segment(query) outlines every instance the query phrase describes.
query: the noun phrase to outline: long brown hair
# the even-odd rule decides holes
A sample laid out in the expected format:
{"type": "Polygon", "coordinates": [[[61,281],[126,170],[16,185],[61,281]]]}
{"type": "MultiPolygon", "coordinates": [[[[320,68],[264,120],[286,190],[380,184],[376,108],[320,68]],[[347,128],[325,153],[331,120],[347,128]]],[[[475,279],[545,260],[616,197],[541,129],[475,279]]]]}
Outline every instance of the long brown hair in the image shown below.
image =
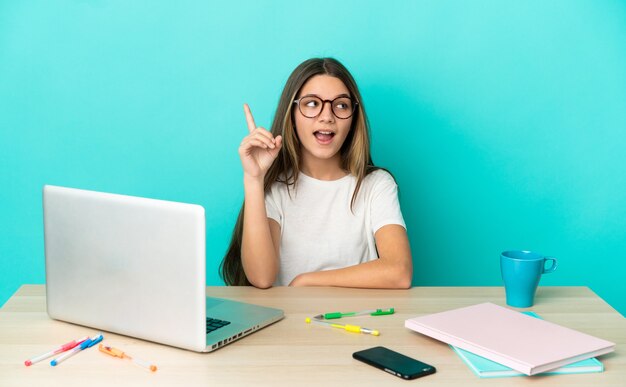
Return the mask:
{"type": "MultiPolygon", "coordinates": [[[[264,180],[264,189],[267,193],[273,183],[278,182],[295,187],[299,175],[301,159],[300,152],[300,144],[294,127],[293,102],[297,97],[303,85],[312,77],[318,75],[327,75],[335,77],[342,81],[348,89],[353,100],[358,102],[352,121],[351,129],[341,148],[341,168],[347,171],[358,179],[351,201],[351,209],[354,204],[362,182],[366,175],[377,169],[372,162],[370,151],[370,145],[369,124],[361,96],[355,81],[347,69],[338,60],[331,58],[312,58],[301,63],[292,73],[288,79],[281,95],[271,128],[273,136],[283,135],[283,145],[276,159],[266,173],[264,180]]],[[[244,209],[242,205],[231,239],[229,247],[220,266],[220,274],[227,285],[251,285],[245,274],[241,260],[241,248],[243,229],[243,217],[244,209]]]]}

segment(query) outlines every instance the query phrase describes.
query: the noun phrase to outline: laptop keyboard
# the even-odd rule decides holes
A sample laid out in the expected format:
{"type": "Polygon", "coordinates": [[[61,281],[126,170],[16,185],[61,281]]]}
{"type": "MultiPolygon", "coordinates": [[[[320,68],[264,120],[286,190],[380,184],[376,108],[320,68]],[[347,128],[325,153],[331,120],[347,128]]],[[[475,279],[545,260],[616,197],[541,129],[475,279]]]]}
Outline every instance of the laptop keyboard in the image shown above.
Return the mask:
{"type": "Polygon", "coordinates": [[[211,317],[207,317],[206,320],[206,332],[207,334],[218,329],[230,324],[230,322],[228,321],[210,318],[211,317]]]}

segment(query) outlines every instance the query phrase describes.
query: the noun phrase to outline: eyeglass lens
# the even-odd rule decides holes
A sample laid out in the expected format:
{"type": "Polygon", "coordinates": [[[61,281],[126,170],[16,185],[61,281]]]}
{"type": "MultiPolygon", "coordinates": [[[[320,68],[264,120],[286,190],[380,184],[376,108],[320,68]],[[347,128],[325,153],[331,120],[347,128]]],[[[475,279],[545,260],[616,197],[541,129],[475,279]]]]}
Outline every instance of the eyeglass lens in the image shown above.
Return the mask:
{"type": "MultiPolygon", "coordinates": [[[[305,96],[300,99],[299,104],[299,109],[304,116],[310,118],[315,118],[322,112],[325,102],[321,99],[315,96],[305,96]]],[[[351,99],[347,97],[339,97],[332,101],[331,102],[332,111],[335,116],[342,119],[349,118],[353,113],[354,109],[354,105],[351,99]]]]}

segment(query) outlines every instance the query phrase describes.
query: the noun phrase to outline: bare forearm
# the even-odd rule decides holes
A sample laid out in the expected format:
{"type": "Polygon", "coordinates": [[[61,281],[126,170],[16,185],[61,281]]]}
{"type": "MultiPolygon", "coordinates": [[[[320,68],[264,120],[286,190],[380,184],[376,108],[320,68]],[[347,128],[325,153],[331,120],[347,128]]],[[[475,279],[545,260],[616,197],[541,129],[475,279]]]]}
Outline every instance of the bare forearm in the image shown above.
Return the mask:
{"type": "Polygon", "coordinates": [[[291,285],[296,286],[330,286],[364,288],[403,289],[410,288],[412,275],[412,264],[410,258],[402,262],[390,262],[383,259],[378,259],[364,263],[340,269],[322,271],[306,273],[300,275],[293,281],[291,285]]]}
{"type": "Polygon", "coordinates": [[[257,179],[244,177],[245,201],[241,257],[243,268],[248,279],[253,285],[262,288],[266,288],[271,286],[275,280],[278,270],[278,262],[270,231],[265,205],[263,183],[262,179],[257,179]]]}

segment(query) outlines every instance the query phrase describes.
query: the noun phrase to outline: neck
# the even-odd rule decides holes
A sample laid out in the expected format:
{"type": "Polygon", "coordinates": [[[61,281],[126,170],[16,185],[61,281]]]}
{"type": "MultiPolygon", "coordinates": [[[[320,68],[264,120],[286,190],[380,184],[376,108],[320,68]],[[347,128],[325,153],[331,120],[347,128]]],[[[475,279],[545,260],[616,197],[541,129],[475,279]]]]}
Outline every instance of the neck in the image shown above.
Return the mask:
{"type": "Polygon", "coordinates": [[[340,167],[340,155],[338,154],[329,159],[318,159],[312,160],[308,157],[303,157],[301,172],[309,176],[318,180],[324,180],[328,181],[337,180],[347,175],[348,173],[340,167]]]}

